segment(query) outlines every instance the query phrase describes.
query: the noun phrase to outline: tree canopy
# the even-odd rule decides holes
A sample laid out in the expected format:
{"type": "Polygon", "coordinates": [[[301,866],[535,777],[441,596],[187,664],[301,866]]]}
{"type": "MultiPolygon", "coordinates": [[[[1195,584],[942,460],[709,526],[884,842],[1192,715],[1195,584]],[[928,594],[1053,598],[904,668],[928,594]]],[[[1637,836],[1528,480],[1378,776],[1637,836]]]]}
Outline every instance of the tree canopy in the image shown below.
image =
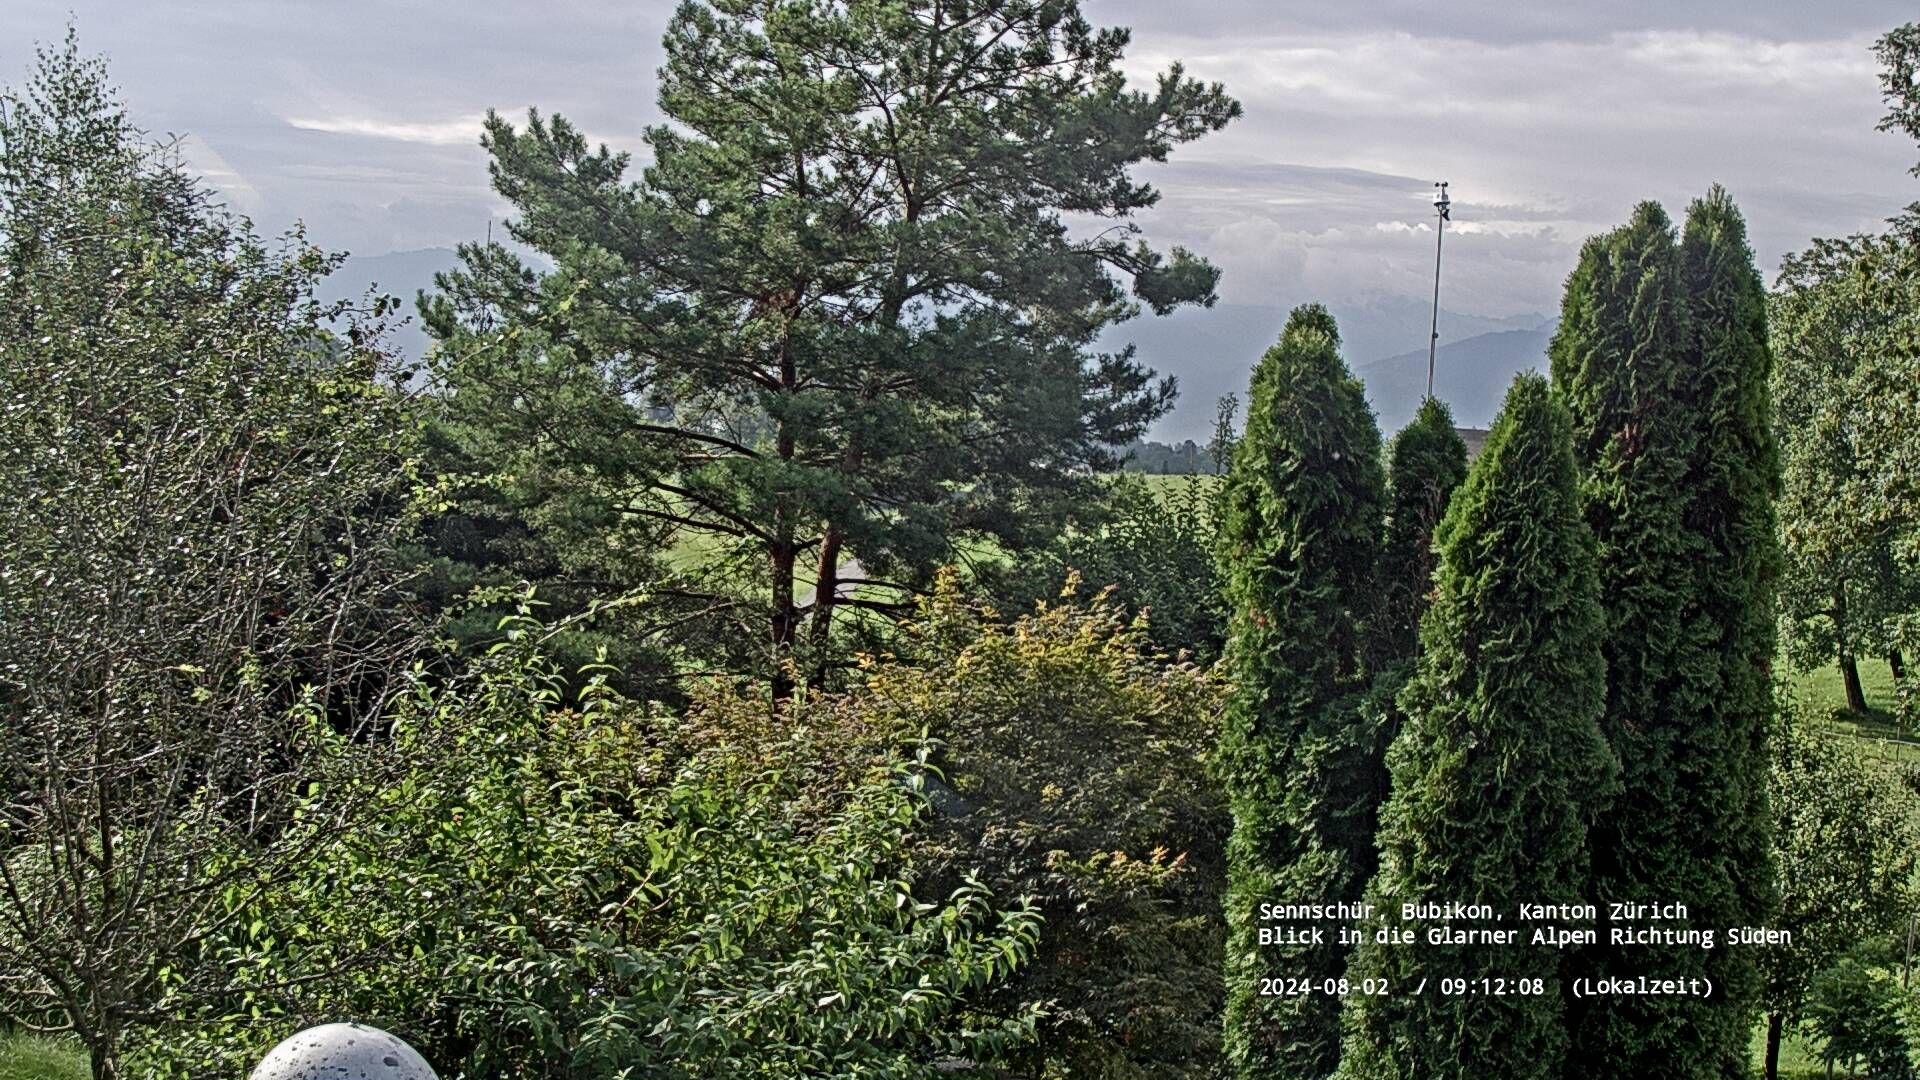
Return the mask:
{"type": "Polygon", "coordinates": [[[378,347],[378,324],[312,301],[314,285],[335,263],[294,234],[275,249],[218,206],[209,190],[132,124],[98,61],[82,57],[71,33],[63,47],[45,50],[27,87],[0,95],[0,512],[9,533],[0,556],[0,1019],[72,1032],[88,1047],[96,1077],[120,1076],[126,1039],[227,991],[227,969],[197,951],[238,917],[238,907],[313,853],[284,827],[304,789],[334,778],[317,748],[335,731],[363,737],[419,639],[396,552],[408,526],[414,432],[378,347]]]}
{"type": "Polygon", "coordinates": [[[490,114],[484,138],[495,188],[516,208],[511,236],[553,264],[543,273],[501,245],[462,247],[463,265],[424,306],[457,428],[499,450],[493,471],[513,477],[521,503],[568,506],[566,527],[644,529],[626,547],[724,546],[743,553],[733,570],[758,582],[758,600],[687,574],[655,586],[741,628],[782,697],[797,645],[825,664],[836,607],[900,609],[936,566],[977,544],[1018,551],[1048,539],[1092,491],[1088,475],[1168,408],[1175,388],[1123,351],[1093,351],[1099,331],[1138,312],[1211,302],[1218,271],[1183,248],[1163,254],[1135,238],[1134,218],[1160,197],[1130,171],[1229,123],[1241,109],[1224,91],[1170,68],[1149,89],[1130,89],[1120,68],[1128,33],[1093,28],[1070,1],[785,4],[766,0],[682,4],[669,24],[658,100],[668,121],[646,131],[646,167],[629,179],[630,154],[597,148],[567,119],[530,113],[522,127],[490,114]],[[839,588],[849,558],[866,572],[853,590],[839,588]],[[796,583],[813,586],[809,613],[796,603],[796,583]],[[1102,222],[1098,232],[1069,226],[1068,216],[1102,222]]]}

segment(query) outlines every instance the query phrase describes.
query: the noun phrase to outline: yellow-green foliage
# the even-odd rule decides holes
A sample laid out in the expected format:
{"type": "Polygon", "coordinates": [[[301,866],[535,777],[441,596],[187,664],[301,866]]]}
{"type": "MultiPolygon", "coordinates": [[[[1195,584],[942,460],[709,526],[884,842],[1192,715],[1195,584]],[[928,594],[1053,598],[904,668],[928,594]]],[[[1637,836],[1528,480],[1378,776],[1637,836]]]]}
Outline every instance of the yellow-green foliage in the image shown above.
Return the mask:
{"type": "Polygon", "coordinates": [[[410,1039],[445,1075],[603,1080],[638,1073],[682,1078],[917,1077],[941,1054],[988,1058],[1030,1035],[1032,1012],[1017,1007],[986,1016],[966,1007],[1031,959],[1039,927],[1035,914],[969,880],[933,885],[910,869],[911,843],[924,806],[915,790],[926,771],[923,746],[892,739],[849,768],[806,718],[732,747],[701,738],[707,712],[767,714],[765,698],[719,695],[681,719],[622,700],[594,672],[581,698],[537,650],[545,632],[522,616],[477,673],[440,686],[422,682],[393,706],[394,744],[364,748],[370,766],[402,764],[362,789],[314,796],[375,800],[376,823],[322,846],[310,871],[267,894],[246,940],[215,942],[215,950],[248,959],[232,976],[232,1008],[147,1040],[150,1066],[192,1076],[231,1069],[311,1016],[360,1016],[410,1039]]]}
{"type": "Polygon", "coordinates": [[[735,753],[756,760],[780,754],[794,722],[840,755],[810,766],[802,791],[841,791],[825,775],[867,769],[887,740],[924,733],[939,747],[923,776],[932,808],[915,832],[914,858],[932,896],[973,876],[999,898],[1027,897],[1045,921],[1034,960],[988,999],[989,1011],[1014,1011],[1027,1000],[1051,1000],[1037,1043],[1004,1060],[1025,1075],[1069,1075],[1088,1078],[1206,1077],[1218,1056],[1224,803],[1206,774],[1223,687],[1204,669],[1166,657],[1106,591],[1085,599],[1069,595],[1010,621],[962,596],[956,574],[944,571],[889,655],[863,657],[857,683],[845,693],[804,695],[790,717],[768,721],[763,704],[706,696],[687,719],[705,753],[735,753]]]}

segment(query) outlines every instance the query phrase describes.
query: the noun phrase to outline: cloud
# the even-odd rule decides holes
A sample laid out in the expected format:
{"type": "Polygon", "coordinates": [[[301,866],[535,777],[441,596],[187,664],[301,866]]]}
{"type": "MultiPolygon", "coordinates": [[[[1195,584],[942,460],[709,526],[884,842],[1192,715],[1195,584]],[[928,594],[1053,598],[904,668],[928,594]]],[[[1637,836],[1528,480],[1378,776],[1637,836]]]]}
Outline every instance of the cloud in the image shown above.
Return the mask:
{"type": "MultiPolygon", "coordinates": [[[[1536,0],[1362,0],[1336,5],[1276,5],[1263,0],[1083,0],[1090,21],[1134,29],[1125,69],[1140,83],[1178,58],[1195,77],[1220,81],[1247,106],[1243,120],[1140,171],[1164,197],[1140,222],[1158,244],[1186,244],[1223,267],[1222,301],[1267,311],[1247,341],[1270,337],[1291,303],[1317,298],[1339,307],[1356,343],[1370,325],[1398,327],[1390,301],[1430,304],[1433,264],[1431,182],[1451,180],[1454,208],[1446,239],[1444,305],[1464,313],[1511,316],[1553,311],[1582,239],[1624,220],[1637,200],[1660,199],[1675,216],[1713,181],[1725,183],[1746,211],[1763,272],[1814,237],[1868,229],[1915,198],[1912,142],[1872,130],[1883,110],[1869,46],[1876,35],[1912,18],[1912,0],[1742,0],[1536,0]]],[[[421,7],[356,0],[309,6],[276,0],[10,0],[11,39],[0,43],[0,81],[24,75],[28,40],[55,40],[76,16],[85,49],[106,51],[137,119],[153,130],[201,134],[189,160],[268,228],[305,218],[317,242],[368,254],[470,240],[508,211],[489,189],[478,119],[489,106],[517,118],[521,102],[568,115],[593,141],[640,152],[638,131],[659,119],[655,77],[671,3],[576,0],[538,7],[497,2],[465,5],[452,20],[421,7]]],[[[1227,317],[1217,308],[1180,323],[1183,341],[1227,317]]],[[[1195,382],[1185,407],[1206,414],[1211,397],[1195,382]]],[[[1200,371],[1185,349],[1164,365],[1181,374],[1200,371]]],[[[1219,356],[1240,380],[1248,356],[1219,356]]]]}
{"type": "Polygon", "coordinates": [[[437,146],[469,145],[477,144],[482,126],[482,114],[440,121],[417,122],[390,121],[354,116],[326,117],[322,118],[288,117],[286,123],[296,129],[332,134],[347,135],[437,146]]]}
{"type": "Polygon", "coordinates": [[[1221,80],[1247,107],[1243,121],[1181,152],[1155,178],[1165,196],[1148,226],[1214,256],[1226,270],[1222,293],[1248,299],[1247,289],[1271,289],[1277,272],[1298,273],[1315,292],[1365,288],[1414,294],[1430,287],[1431,241],[1412,245],[1435,179],[1450,179],[1455,208],[1447,247],[1448,277],[1465,309],[1499,314],[1552,309],[1582,240],[1625,219],[1637,201],[1657,198],[1676,216],[1714,181],[1726,184],[1747,211],[1763,271],[1813,237],[1867,228],[1911,200],[1911,144],[1873,130],[1881,111],[1870,33],[1780,40],[1717,29],[1635,29],[1547,39],[1417,35],[1396,29],[1218,35],[1203,25],[1137,39],[1127,70],[1138,81],[1179,58],[1196,77],[1221,80]]]}

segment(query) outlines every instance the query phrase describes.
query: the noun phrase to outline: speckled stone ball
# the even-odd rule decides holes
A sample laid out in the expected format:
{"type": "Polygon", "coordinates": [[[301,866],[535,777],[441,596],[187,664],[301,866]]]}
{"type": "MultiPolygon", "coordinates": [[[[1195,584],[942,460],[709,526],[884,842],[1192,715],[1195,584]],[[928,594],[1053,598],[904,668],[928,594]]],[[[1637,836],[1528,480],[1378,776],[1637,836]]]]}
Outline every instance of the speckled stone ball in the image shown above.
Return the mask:
{"type": "Polygon", "coordinates": [[[274,1047],[250,1073],[250,1080],[439,1080],[430,1065],[404,1041],[381,1029],[354,1023],[335,1023],[314,1027],[297,1033],[274,1047]]]}

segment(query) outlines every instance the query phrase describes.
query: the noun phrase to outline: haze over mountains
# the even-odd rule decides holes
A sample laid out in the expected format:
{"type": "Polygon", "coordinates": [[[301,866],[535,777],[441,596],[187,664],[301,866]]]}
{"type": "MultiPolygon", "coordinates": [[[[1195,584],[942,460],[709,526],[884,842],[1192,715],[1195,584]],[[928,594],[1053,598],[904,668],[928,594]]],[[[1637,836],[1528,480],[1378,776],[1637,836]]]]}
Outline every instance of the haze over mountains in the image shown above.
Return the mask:
{"type": "MultiPolygon", "coordinates": [[[[1435,358],[1434,394],[1451,407],[1457,427],[1489,428],[1516,372],[1545,369],[1552,324],[1546,323],[1536,328],[1495,331],[1441,346],[1435,358]]],[[[1428,354],[1424,348],[1358,366],[1355,373],[1364,381],[1384,436],[1390,436],[1411,420],[1425,396],[1428,354]]]]}
{"type": "MultiPolygon", "coordinates": [[[[1209,309],[1186,309],[1166,318],[1143,316],[1116,328],[1100,342],[1104,349],[1133,344],[1149,367],[1178,378],[1181,393],[1174,413],[1157,424],[1148,437],[1170,443],[1189,438],[1203,443],[1211,433],[1217,399],[1232,392],[1244,403],[1252,364],[1276,340],[1296,300],[1264,305],[1221,303],[1209,309]]],[[[1441,308],[1435,393],[1452,406],[1459,426],[1487,427],[1514,373],[1543,367],[1553,317],[1534,313],[1501,318],[1465,314],[1441,308]]],[[[1377,294],[1363,299],[1328,304],[1340,325],[1347,362],[1364,381],[1384,435],[1391,435],[1410,419],[1424,396],[1431,308],[1426,301],[1377,294]]],[[[435,247],[348,258],[322,291],[321,300],[358,299],[369,287],[401,297],[408,321],[394,329],[393,342],[407,357],[422,357],[429,340],[412,312],[415,293],[433,288],[433,274],[458,266],[452,249],[435,247]]]]}
{"type": "MultiPolygon", "coordinates": [[[[1217,399],[1232,392],[1245,404],[1251,367],[1276,340],[1292,307],[1305,299],[1262,305],[1221,303],[1209,309],[1187,309],[1165,318],[1142,317],[1115,328],[1101,342],[1111,349],[1131,342],[1147,365],[1179,379],[1180,396],[1174,413],[1157,424],[1148,437],[1169,443],[1191,438],[1203,442],[1211,435],[1217,399]]],[[[1450,311],[1443,305],[1439,320],[1440,347],[1436,360],[1436,394],[1449,402],[1460,426],[1481,427],[1490,422],[1514,373],[1542,367],[1554,317],[1540,313],[1492,318],[1450,311]]],[[[1425,392],[1427,341],[1432,323],[1431,303],[1383,294],[1356,300],[1328,302],[1343,337],[1342,351],[1351,369],[1364,380],[1384,435],[1389,435],[1410,420],[1425,392]]]]}

